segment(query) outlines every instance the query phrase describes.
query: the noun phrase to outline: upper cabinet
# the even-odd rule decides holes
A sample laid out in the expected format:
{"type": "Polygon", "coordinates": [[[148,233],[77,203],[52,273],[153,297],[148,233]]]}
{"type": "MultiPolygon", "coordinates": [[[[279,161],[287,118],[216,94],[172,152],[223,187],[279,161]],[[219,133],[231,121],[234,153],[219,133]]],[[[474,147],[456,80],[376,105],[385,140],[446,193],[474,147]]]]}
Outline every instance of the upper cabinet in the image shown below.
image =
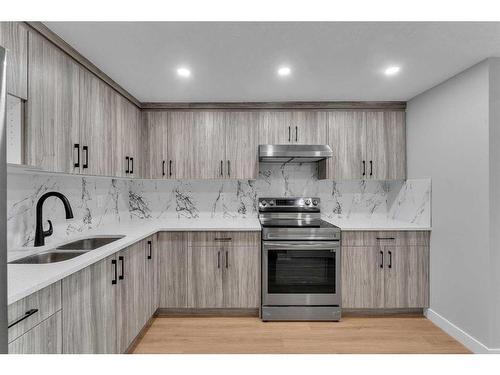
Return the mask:
{"type": "Polygon", "coordinates": [[[79,173],[83,163],[81,146],[79,142],[80,136],[79,132],[80,74],[81,69],[74,61],[45,39],[34,32],[29,32],[28,50],[29,54],[29,98],[26,108],[27,117],[25,133],[25,159],[27,164],[49,171],[72,173],[79,173]]]}
{"type": "Polygon", "coordinates": [[[28,86],[27,82],[28,76],[28,34],[27,27],[21,22],[0,22],[0,45],[8,50],[7,59],[7,92],[10,94],[26,100],[28,96],[28,86]]]}
{"type": "Polygon", "coordinates": [[[327,114],[328,143],[332,148],[334,157],[320,163],[320,178],[344,180],[351,179],[396,180],[406,178],[406,146],[405,123],[405,113],[401,111],[332,111],[327,114]]]}
{"type": "Polygon", "coordinates": [[[265,111],[259,113],[259,144],[324,144],[326,137],[326,113],[319,111],[265,111]]]}

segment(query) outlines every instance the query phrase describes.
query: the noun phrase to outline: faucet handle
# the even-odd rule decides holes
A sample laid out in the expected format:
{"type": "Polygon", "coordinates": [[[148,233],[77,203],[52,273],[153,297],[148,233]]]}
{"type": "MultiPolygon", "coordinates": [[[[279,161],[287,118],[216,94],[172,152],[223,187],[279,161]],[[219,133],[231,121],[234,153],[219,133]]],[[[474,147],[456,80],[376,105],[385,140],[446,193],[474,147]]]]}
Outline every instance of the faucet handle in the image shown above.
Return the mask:
{"type": "Polygon", "coordinates": [[[43,231],[44,238],[45,237],[52,235],[53,231],[53,226],[51,220],[48,220],[49,225],[49,229],[47,231],[43,231]]]}

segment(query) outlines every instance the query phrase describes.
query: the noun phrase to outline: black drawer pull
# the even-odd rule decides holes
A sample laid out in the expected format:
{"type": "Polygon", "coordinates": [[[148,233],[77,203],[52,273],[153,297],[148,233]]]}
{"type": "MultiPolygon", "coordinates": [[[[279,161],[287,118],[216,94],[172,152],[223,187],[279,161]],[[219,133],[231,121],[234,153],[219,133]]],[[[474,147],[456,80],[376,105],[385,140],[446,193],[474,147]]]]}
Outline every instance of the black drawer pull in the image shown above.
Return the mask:
{"type": "Polygon", "coordinates": [[[220,269],[220,251],[218,251],[217,258],[217,268],[220,269]]]}
{"type": "Polygon", "coordinates": [[[381,259],[380,268],[383,268],[384,266],[384,255],[383,251],[380,251],[381,259]]]}
{"type": "Polygon", "coordinates": [[[147,241],[149,249],[149,253],[147,257],[147,259],[152,259],[152,241],[147,241]]]}
{"type": "Polygon", "coordinates": [[[362,163],[363,169],[362,176],[365,176],[366,174],[366,163],[363,159],[362,163]]]}
{"type": "Polygon", "coordinates": [[[229,178],[231,175],[231,171],[230,160],[228,160],[227,163],[227,174],[229,178]]]}
{"type": "Polygon", "coordinates": [[[373,162],[374,161],[370,160],[370,176],[374,175],[373,174],[373,162]]]}
{"type": "Polygon", "coordinates": [[[78,150],[77,151],[77,160],[74,164],[74,168],[79,168],[80,166],[80,145],[78,144],[74,144],[74,149],[78,150]]]}
{"type": "Polygon", "coordinates": [[[289,125],[288,130],[288,141],[291,142],[291,128],[289,125]]]}
{"type": "Polygon", "coordinates": [[[133,169],[134,171],[134,158],[132,157],[130,157],[131,166],[130,170],[130,174],[133,174],[134,173],[133,169]]]}
{"type": "Polygon", "coordinates": [[[81,151],[85,153],[85,159],[84,163],[82,167],[85,169],[87,169],[89,164],[88,159],[89,159],[88,152],[88,146],[83,146],[81,151]]]}
{"type": "Polygon", "coordinates": [[[162,161],[162,176],[165,176],[165,161],[162,161]]]}
{"type": "Polygon", "coordinates": [[[298,140],[298,126],[295,126],[295,130],[296,134],[295,139],[296,143],[298,140]]]}
{"type": "Polygon", "coordinates": [[[388,251],[389,257],[389,263],[388,268],[392,268],[392,252],[390,251],[388,251]]]}
{"type": "Polygon", "coordinates": [[[130,173],[130,160],[129,156],[127,156],[125,157],[126,161],[126,168],[125,173],[128,174],[130,173]]]}
{"type": "Polygon", "coordinates": [[[169,175],[171,178],[172,174],[172,160],[169,160],[169,175]]]}
{"type": "Polygon", "coordinates": [[[395,240],[395,238],[393,237],[376,237],[376,240],[395,240]]]}
{"type": "Polygon", "coordinates": [[[228,251],[226,251],[225,263],[225,267],[227,270],[228,266],[228,251]]]}
{"type": "Polygon", "coordinates": [[[124,278],[124,258],[123,256],[119,256],[119,260],[121,261],[121,275],[119,276],[119,280],[123,280],[124,278]]]}
{"type": "Polygon", "coordinates": [[[223,237],[219,238],[218,237],[214,238],[214,241],[232,241],[232,238],[230,237],[223,237]]]}
{"type": "Polygon", "coordinates": [[[8,325],[8,328],[10,328],[18,324],[24,320],[28,318],[32,315],[38,312],[38,309],[30,309],[21,317],[17,319],[13,322],[8,325]]]}
{"type": "Polygon", "coordinates": [[[112,279],[112,285],[117,284],[117,263],[115,259],[114,258],[111,262],[114,267],[114,279],[112,279]]]}

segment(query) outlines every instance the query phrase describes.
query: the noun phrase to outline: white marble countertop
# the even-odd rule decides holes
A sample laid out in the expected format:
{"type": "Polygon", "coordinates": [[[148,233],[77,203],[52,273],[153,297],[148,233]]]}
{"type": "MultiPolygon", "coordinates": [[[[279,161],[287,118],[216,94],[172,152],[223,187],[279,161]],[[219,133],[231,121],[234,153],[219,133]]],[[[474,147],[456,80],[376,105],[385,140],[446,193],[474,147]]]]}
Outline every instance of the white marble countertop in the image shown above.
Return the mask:
{"type": "MultiPolygon", "coordinates": [[[[108,226],[76,236],[58,244],[51,244],[43,247],[8,250],[8,261],[12,261],[29,255],[52,249],[57,246],[83,238],[102,235],[124,235],[125,237],[109,244],[67,261],[49,264],[8,264],[8,304],[13,303],[33,293],[121,250],[155,233],[163,231],[260,231],[261,227],[257,218],[246,218],[248,219],[225,220],[159,220],[152,222],[136,223],[108,226]]],[[[346,223],[345,221],[338,223],[333,219],[325,218],[323,219],[341,227],[342,230],[431,230],[431,228],[414,226],[410,224],[391,221],[362,225],[358,222],[346,223]]]]}
{"type": "Polygon", "coordinates": [[[344,231],[430,231],[433,229],[431,227],[423,226],[416,224],[394,220],[368,220],[370,221],[357,220],[347,221],[343,218],[341,221],[326,217],[322,217],[322,219],[333,224],[338,226],[344,231]]]}

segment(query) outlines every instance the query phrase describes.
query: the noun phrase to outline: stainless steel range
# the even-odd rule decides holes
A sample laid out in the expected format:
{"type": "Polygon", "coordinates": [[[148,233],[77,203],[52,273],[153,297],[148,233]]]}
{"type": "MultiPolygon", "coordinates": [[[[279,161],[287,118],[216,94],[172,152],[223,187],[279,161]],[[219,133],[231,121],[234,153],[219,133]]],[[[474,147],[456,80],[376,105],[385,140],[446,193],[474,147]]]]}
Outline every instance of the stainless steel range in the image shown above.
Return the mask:
{"type": "Polygon", "coordinates": [[[259,217],[262,227],[262,321],[281,320],[317,320],[338,321],[341,316],[341,299],[340,268],[341,252],[340,242],[341,232],[339,228],[321,219],[319,198],[302,197],[304,198],[259,198],[259,217]]]}

